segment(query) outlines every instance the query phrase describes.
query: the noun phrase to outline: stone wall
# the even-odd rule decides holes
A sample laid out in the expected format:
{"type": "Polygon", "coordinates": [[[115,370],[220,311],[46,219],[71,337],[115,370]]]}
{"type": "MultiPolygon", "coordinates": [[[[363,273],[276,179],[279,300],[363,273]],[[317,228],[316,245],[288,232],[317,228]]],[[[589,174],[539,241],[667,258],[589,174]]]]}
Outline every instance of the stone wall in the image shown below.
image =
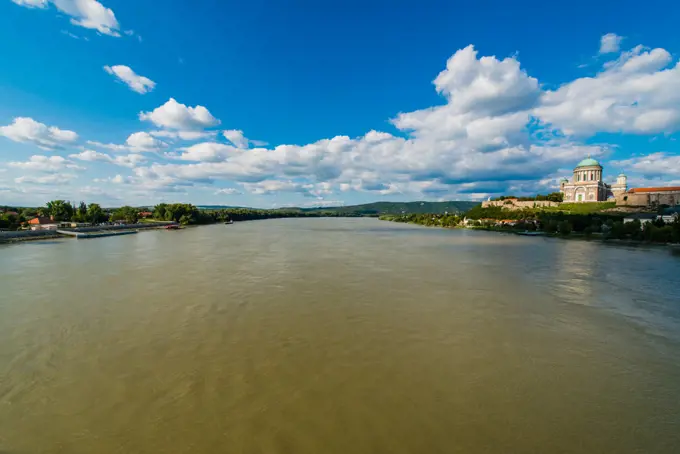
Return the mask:
{"type": "Polygon", "coordinates": [[[659,192],[645,192],[639,193],[627,192],[616,195],[616,202],[617,206],[650,207],[657,205],[665,205],[674,206],[680,204],[680,191],[661,191],[659,192]]]}

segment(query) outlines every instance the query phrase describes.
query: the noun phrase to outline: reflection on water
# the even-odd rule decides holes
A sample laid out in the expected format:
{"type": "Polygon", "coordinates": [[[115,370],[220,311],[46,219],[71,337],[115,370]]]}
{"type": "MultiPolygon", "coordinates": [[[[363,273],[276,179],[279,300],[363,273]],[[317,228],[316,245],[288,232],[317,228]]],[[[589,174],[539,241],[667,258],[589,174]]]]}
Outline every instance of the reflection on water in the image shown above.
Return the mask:
{"type": "Polygon", "coordinates": [[[506,453],[510,452],[563,453],[680,453],[680,335],[679,260],[666,252],[470,231],[429,229],[362,218],[262,221],[120,237],[0,247],[0,452],[15,453],[506,453]]]}

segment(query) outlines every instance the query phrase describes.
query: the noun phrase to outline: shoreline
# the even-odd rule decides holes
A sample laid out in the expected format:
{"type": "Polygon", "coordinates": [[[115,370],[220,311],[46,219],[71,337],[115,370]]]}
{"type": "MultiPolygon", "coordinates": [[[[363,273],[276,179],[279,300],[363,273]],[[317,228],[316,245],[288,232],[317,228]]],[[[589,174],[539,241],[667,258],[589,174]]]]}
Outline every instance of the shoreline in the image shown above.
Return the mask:
{"type": "MultiPolygon", "coordinates": [[[[8,244],[43,240],[66,239],[76,239],[78,233],[117,232],[155,230],[162,229],[169,225],[174,225],[177,223],[167,222],[155,222],[153,223],[143,223],[119,225],[113,225],[86,227],[82,228],[68,229],[69,233],[65,234],[50,230],[34,231],[28,230],[20,231],[0,232],[0,244],[8,244]]],[[[115,235],[101,235],[101,237],[114,236],[115,235]]]]}
{"type": "MultiPolygon", "coordinates": [[[[667,248],[674,254],[680,254],[680,243],[665,243],[653,242],[630,239],[611,239],[603,238],[601,234],[595,234],[588,236],[578,233],[572,233],[568,235],[562,235],[558,233],[549,233],[541,231],[533,231],[540,234],[535,235],[522,235],[528,231],[522,230],[500,229],[495,228],[455,226],[447,226],[427,225],[414,222],[401,222],[405,224],[417,225],[425,228],[454,229],[485,231],[520,236],[543,238],[553,238],[570,241],[592,241],[607,244],[634,246],[651,246],[657,248],[667,248]]],[[[387,222],[397,222],[395,221],[380,219],[387,222]]]]}

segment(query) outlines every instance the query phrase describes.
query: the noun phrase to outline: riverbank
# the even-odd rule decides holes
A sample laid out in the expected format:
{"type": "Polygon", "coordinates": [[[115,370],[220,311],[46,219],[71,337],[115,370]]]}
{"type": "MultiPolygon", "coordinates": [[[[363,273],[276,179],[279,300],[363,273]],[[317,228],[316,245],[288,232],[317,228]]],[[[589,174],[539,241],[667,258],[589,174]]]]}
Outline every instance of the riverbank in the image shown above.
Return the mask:
{"type": "Polygon", "coordinates": [[[170,225],[178,225],[177,223],[171,222],[159,222],[150,222],[131,224],[108,225],[76,228],[70,229],[60,229],[60,231],[50,230],[39,230],[35,231],[31,230],[12,231],[0,232],[0,243],[6,243],[52,239],[71,238],[75,238],[82,234],[82,237],[96,238],[97,237],[112,236],[114,232],[129,231],[162,229],[170,225]],[[97,232],[103,232],[99,236],[97,232]]]}
{"type": "Polygon", "coordinates": [[[578,241],[586,241],[633,246],[649,246],[667,248],[675,255],[680,255],[680,243],[662,242],[648,241],[632,238],[613,238],[604,233],[598,232],[585,233],[581,232],[574,232],[570,230],[566,233],[560,232],[548,232],[541,230],[533,230],[519,229],[507,227],[485,226],[465,226],[460,223],[448,225],[439,225],[431,223],[423,223],[419,222],[398,220],[394,218],[381,217],[380,220],[384,221],[405,223],[427,227],[431,227],[449,229],[458,229],[477,230],[516,235],[578,241]]]}

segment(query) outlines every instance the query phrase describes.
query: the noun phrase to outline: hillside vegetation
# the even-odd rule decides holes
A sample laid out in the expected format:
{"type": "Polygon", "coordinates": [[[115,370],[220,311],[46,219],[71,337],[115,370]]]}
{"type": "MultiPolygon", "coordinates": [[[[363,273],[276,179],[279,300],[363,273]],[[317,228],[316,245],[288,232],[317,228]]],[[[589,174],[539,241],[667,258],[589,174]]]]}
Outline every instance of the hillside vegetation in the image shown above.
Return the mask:
{"type": "Polygon", "coordinates": [[[461,201],[427,202],[421,200],[416,202],[378,202],[358,205],[321,208],[304,209],[304,211],[314,211],[333,212],[341,214],[377,215],[394,214],[417,214],[432,213],[436,214],[453,213],[462,213],[479,204],[479,202],[461,201]]]}
{"type": "MultiPolygon", "coordinates": [[[[427,202],[425,201],[418,201],[414,202],[377,202],[365,204],[330,207],[315,207],[311,208],[293,207],[285,207],[269,210],[258,210],[262,211],[280,212],[325,213],[336,216],[350,215],[355,216],[375,216],[393,214],[420,214],[431,213],[435,214],[456,213],[463,213],[480,204],[479,202],[461,201],[427,202]]],[[[244,207],[221,206],[198,206],[202,210],[218,210],[243,208],[244,207]]],[[[254,210],[251,207],[246,209],[254,210]]]]}

